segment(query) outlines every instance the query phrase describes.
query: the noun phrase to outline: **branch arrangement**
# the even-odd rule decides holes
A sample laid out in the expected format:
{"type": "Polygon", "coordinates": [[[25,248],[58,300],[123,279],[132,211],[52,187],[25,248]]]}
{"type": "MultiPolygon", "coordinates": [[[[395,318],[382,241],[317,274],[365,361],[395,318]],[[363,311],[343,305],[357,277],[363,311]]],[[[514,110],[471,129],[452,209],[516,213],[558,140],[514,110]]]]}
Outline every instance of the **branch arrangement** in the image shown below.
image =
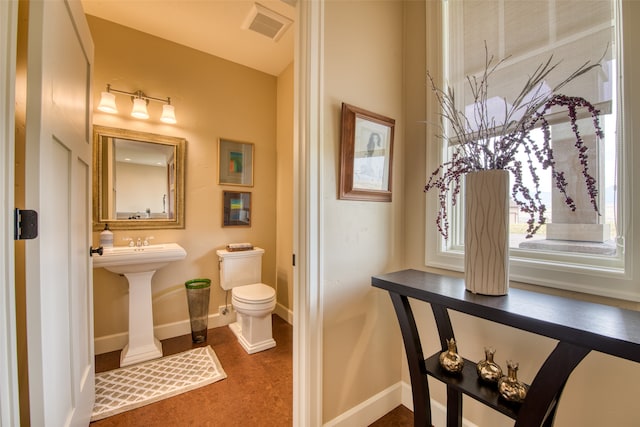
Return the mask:
{"type": "Polygon", "coordinates": [[[592,119],[595,133],[598,138],[604,137],[599,120],[599,111],[585,98],[566,96],[559,92],[565,85],[595,68],[600,67],[600,63],[586,62],[553,88],[548,88],[545,83],[548,76],[560,63],[553,61],[553,56],[537,67],[511,105],[503,98],[504,120],[500,123],[490,114],[488,92],[490,76],[507,60],[496,61],[488,53],[485,46],[485,65],[483,74],[466,78],[474,104],[473,113],[469,115],[458,109],[454,90],[450,86],[445,90],[438,88],[431,74],[427,73],[431,88],[441,108],[442,129],[448,122],[452,135],[444,131],[439,136],[453,146],[453,153],[450,159],[432,172],[424,191],[437,189],[439,202],[437,221],[438,231],[448,239],[449,225],[447,211],[447,199],[450,192],[452,205],[456,204],[460,193],[461,179],[466,173],[483,170],[500,169],[512,171],[514,178],[511,195],[520,210],[528,215],[527,239],[532,237],[546,221],[546,207],[541,198],[540,180],[534,158],[544,170],[551,168],[552,181],[564,197],[565,204],[574,212],[576,208],[575,202],[567,192],[567,184],[564,173],[557,168],[551,145],[551,132],[550,125],[545,116],[552,109],[566,111],[575,139],[574,143],[581,166],[581,171],[592,206],[598,212],[597,200],[598,190],[595,179],[589,172],[587,149],[578,128],[578,110],[586,108],[592,119]],[[523,174],[527,169],[533,179],[533,188],[527,187],[523,182],[523,174]],[[540,144],[532,138],[531,133],[536,128],[542,129],[543,139],[540,144]],[[525,164],[515,157],[521,149],[527,159],[525,164]]]}

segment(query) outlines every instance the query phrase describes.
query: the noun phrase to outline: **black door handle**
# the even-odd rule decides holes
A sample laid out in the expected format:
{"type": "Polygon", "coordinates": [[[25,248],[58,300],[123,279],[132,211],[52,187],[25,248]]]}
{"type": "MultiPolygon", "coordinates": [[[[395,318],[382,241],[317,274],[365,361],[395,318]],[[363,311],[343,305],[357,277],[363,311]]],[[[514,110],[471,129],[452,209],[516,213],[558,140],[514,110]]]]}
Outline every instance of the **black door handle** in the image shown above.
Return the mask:
{"type": "Polygon", "coordinates": [[[101,246],[95,249],[91,247],[90,248],[90,256],[93,256],[94,253],[98,253],[101,257],[103,254],[103,247],[101,246]]]}

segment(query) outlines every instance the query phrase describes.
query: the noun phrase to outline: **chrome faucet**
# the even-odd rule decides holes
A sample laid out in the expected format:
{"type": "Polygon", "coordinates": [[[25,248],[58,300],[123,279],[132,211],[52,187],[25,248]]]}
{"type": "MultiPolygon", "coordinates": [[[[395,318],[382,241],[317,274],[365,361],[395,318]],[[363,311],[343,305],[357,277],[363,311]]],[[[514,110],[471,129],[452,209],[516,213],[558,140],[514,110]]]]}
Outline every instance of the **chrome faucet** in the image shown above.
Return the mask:
{"type": "Polygon", "coordinates": [[[142,239],[139,237],[138,237],[136,242],[136,246],[139,247],[143,246],[142,245],[142,239]]]}

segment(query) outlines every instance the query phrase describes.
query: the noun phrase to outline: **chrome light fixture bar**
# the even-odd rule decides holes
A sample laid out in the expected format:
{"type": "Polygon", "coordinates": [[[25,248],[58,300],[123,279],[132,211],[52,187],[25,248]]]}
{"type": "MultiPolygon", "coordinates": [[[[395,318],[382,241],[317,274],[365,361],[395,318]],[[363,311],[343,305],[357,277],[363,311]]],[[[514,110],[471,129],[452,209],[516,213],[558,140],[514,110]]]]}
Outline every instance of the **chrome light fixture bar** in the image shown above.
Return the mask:
{"type": "Polygon", "coordinates": [[[149,119],[147,108],[149,101],[153,101],[163,103],[163,111],[160,120],[165,123],[172,124],[176,124],[175,109],[171,102],[170,97],[165,98],[157,98],[148,96],[140,90],[134,92],[130,92],[112,88],[108,83],[105,91],[101,93],[101,99],[97,109],[104,112],[115,114],[118,113],[115,101],[115,94],[121,94],[130,96],[132,100],[133,104],[131,115],[136,118],[143,119],[149,119]]]}

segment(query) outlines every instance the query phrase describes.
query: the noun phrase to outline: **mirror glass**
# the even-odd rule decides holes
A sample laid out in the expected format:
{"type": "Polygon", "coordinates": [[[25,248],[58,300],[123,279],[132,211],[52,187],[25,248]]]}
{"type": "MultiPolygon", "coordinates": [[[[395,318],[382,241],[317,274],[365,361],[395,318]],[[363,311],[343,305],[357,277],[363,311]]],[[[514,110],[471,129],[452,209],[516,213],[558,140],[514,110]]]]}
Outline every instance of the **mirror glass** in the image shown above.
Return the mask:
{"type": "Polygon", "coordinates": [[[94,130],[94,160],[93,195],[94,230],[103,230],[105,222],[109,224],[110,229],[184,228],[184,160],[186,140],[181,138],[95,125],[94,130]]]}

